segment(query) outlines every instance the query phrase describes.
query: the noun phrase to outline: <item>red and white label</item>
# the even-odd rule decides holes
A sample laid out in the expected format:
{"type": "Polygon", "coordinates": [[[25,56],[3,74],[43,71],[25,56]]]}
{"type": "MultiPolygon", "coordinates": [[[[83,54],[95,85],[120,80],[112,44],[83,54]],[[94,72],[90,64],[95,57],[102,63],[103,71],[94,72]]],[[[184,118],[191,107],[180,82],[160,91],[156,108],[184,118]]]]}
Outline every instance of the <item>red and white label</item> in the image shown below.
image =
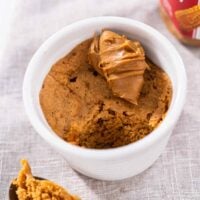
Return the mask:
{"type": "Polygon", "coordinates": [[[200,5],[200,0],[160,0],[161,5],[164,9],[166,13],[167,13],[172,22],[180,33],[184,36],[193,39],[200,39],[200,27],[195,28],[191,30],[187,30],[187,31],[180,28],[179,24],[176,17],[175,12],[178,11],[183,10],[194,7],[195,6],[200,5]]]}

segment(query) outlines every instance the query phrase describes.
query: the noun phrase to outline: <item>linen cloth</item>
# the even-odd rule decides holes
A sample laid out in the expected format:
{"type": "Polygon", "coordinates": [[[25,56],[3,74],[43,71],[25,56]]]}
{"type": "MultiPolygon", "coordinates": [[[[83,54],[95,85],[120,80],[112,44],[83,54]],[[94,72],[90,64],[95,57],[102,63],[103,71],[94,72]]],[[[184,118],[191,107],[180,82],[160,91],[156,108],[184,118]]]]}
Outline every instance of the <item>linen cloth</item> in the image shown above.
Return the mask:
{"type": "Polygon", "coordinates": [[[30,162],[34,175],[45,177],[58,183],[67,188],[73,193],[77,194],[84,200],[185,200],[200,200],[200,84],[200,48],[188,47],[181,44],[169,33],[161,19],[159,14],[158,1],[154,0],[143,1],[139,0],[100,0],[36,0],[32,1],[24,0],[13,0],[13,10],[9,24],[9,30],[6,35],[4,43],[4,48],[0,48],[0,200],[7,200],[8,187],[11,180],[16,177],[17,173],[20,168],[19,161],[22,158],[27,158],[30,162]],[[78,20],[95,16],[106,16],[104,15],[120,16],[129,18],[139,20],[154,27],[167,37],[176,47],[182,57],[185,64],[188,78],[188,88],[187,99],[181,117],[174,130],[166,149],[155,163],[146,171],[134,177],[125,180],[108,182],[95,180],[80,174],[71,169],[67,162],[44,141],[35,131],[32,127],[25,113],[22,98],[22,86],[24,74],[28,64],[33,54],[42,43],[51,35],[63,27],[78,20]]]}

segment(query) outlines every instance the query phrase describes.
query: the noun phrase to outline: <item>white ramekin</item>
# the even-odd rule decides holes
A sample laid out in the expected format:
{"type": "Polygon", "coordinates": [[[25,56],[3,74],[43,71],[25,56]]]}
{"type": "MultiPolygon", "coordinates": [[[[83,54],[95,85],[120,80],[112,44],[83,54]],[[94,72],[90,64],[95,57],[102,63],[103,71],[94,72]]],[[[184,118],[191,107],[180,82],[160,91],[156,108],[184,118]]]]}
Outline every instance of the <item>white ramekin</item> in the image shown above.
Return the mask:
{"type": "Polygon", "coordinates": [[[171,43],[162,35],[157,31],[149,26],[137,21],[125,18],[115,17],[97,17],[83,20],[65,27],[49,38],[38,50],[34,55],[29,64],[25,76],[23,86],[23,97],[26,111],[31,122],[36,131],[58,152],[63,155],[70,165],[73,168],[81,173],[94,178],[104,180],[117,180],[127,178],[137,174],[143,171],[153,164],[153,162],[157,159],[164,149],[172,132],[173,128],[179,117],[184,104],[186,93],[186,75],[183,62],[178,53],[171,43]],[[42,112],[39,101],[39,93],[44,79],[53,64],[69,52],[74,47],[81,42],[89,38],[93,37],[95,32],[99,32],[103,29],[110,29],[134,39],[141,41],[148,55],[153,61],[164,69],[171,79],[173,87],[173,94],[172,101],[167,114],[162,123],[150,134],[140,141],[118,148],[103,150],[86,149],[67,143],[56,135],[49,126],[42,112]]]}

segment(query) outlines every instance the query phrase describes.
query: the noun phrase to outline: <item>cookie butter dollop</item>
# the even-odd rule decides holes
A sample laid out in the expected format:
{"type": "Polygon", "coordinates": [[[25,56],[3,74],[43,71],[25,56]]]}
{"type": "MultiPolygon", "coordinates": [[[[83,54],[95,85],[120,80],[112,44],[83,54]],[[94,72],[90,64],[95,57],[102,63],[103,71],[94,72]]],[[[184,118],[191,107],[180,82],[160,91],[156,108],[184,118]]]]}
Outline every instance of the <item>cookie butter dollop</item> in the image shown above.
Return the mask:
{"type": "Polygon", "coordinates": [[[22,168],[18,175],[17,179],[14,180],[13,183],[17,188],[16,192],[19,200],[29,200],[27,199],[34,200],[51,200],[49,199],[56,200],[80,200],[79,198],[75,196],[68,193],[65,189],[58,185],[48,180],[43,180],[35,179],[32,174],[31,169],[27,161],[28,160],[21,160],[22,168]]]}
{"type": "Polygon", "coordinates": [[[95,70],[105,77],[114,95],[118,96],[130,102],[131,103],[136,104],[142,88],[144,81],[143,75],[148,66],[145,60],[145,53],[143,48],[140,43],[140,42],[127,39],[125,36],[116,33],[108,30],[104,30],[99,36],[95,36],[93,40],[89,49],[88,56],[88,60],[89,64],[93,66],[95,70]]]}

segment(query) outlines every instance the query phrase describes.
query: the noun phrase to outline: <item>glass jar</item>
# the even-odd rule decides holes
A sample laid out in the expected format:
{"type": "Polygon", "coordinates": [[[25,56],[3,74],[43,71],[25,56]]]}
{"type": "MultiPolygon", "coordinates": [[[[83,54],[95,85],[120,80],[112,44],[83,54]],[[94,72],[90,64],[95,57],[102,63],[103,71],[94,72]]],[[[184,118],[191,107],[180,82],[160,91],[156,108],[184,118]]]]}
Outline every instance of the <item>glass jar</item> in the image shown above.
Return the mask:
{"type": "Polygon", "coordinates": [[[200,0],[160,0],[160,6],[161,16],[162,16],[165,23],[170,31],[182,42],[186,44],[197,46],[200,46],[200,0]]]}

